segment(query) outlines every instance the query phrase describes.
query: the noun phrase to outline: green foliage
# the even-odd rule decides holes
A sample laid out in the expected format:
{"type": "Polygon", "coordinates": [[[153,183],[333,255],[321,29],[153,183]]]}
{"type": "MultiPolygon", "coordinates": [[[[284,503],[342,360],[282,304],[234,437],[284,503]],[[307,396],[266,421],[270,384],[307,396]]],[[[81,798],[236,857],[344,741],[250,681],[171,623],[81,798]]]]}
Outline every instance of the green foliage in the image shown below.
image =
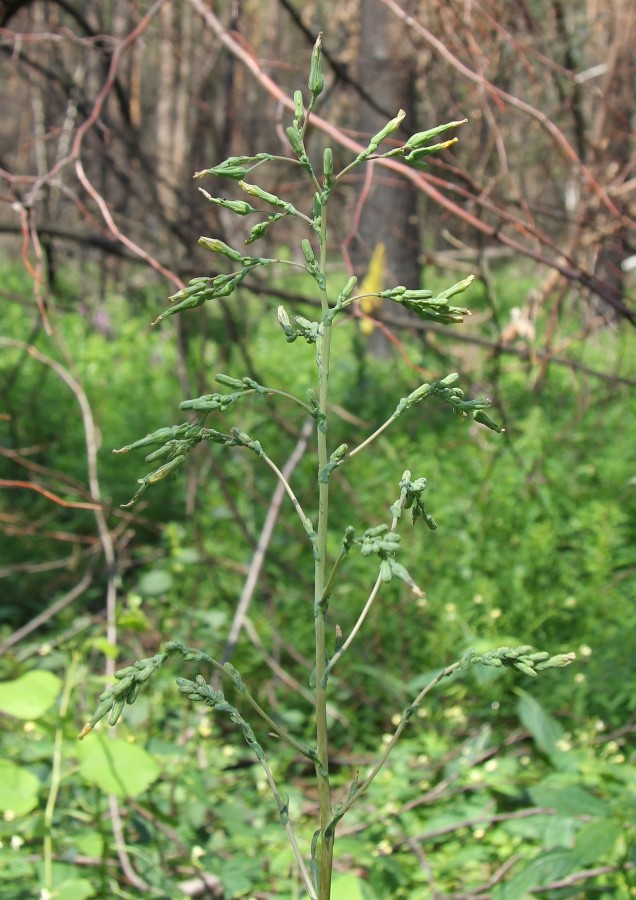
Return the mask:
{"type": "MultiPolygon", "coordinates": [[[[422,843],[440,891],[447,893],[480,884],[514,855],[522,854],[508,878],[522,877],[525,865],[558,846],[559,827],[585,858],[597,858],[577,867],[608,866],[612,870],[579,888],[589,896],[629,897],[629,874],[620,874],[634,847],[634,760],[627,736],[611,735],[630,721],[635,647],[633,547],[636,536],[636,497],[633,486],[635,436],[622,389],[610,390],[587,379],[580,390],[562,390],[571,377],[552,368],[540,394],[530,391],[535,370],[515,362],[505,365],[497,386],[503,409],[516,409],[503,442],[491,432],[460,434],[444,408],[396,423],[391,443],[380,438],[373,454],[360,454],[346,473],[347,497],[359,521],[375,521],[379,501],[386,509],[395,499],[395,488],[382,488],[401,473],[399,460],[413,445],[426,464],[425,505],[440,526],[421,543],[402,540],[401,558],[427,591],[423,600],[391,583],[379,609],[368,617],[358,649],[332,677],[334,710],[355,714],[355,741],[363,755],[376,749],[378,732],[391,729],[387,707],[400,708],[425,684],[433,660],[448,660],[471,645],[483,652],[528,634],[537,645],[578,650],[575,678],[544,677],[524,686],[562,733],[563,749],[551,758],[538,742],[522,737],[534,728],[506,697],[522,675],[480,667],[430,698],[394,752],[390,769],[375,780],[371,800],[375,825],[354,807],[348,814],[351,834],[338,839],[340,860],[363,873],[362,882],[378,896],[420,898],[430,887],[403,836],[429,833],[438,827],[427,794],[432,791],[436,820],[458,828],[422,843]],[[580,787],[607,805],[590,815],[534,815],[461,827],[480,810],[487,816],[522,812],[535,804],[529,791],[556,785],[580,787]],[[469,736],[480,736],[491,756],[479,763],[469,736]],[[610,836],[595,841],[595,828],[610,836]]],[[[164,672],[152,691],[127,709],[120,737],[144,747],[161,766],[159,778],[137,800],[145,815],[130,811],[125,836],[138,870],[162,895],[175,896],[179,869],[190,870],[192,847],[204,850],[197,864],[214,873],[249,854],[254,890],[293,894],[287,843],[247,749],[223,722],[182,709],[171,671],[164,672]]],[[[125,576],[120,614],[122,659],[136,658],[143,633],[172,633],[189,644],[196,640],[220,656],[248,557],[219,482],[205,481],[195,520],[183,518],[181,477],[155,486],[144,519],[155,511],[173,518],[158,534],[139,525],[134,568],[125,576]],[[190,601],[197,594],[212,600],[199,610],[190,601]]],[[[1,754],[29,775],[31,811],[17,816],[11,800],[1,828],[0,872],[2,896],[22,898],[28,885],[37,893],[32,860],[42,852],[42,811],[47,800],[56,710],[50,707],[21,720],[5,712],[1,754]]],[[[104,684],[86,676],[76,690],[72,718],[65,723],[64,767],[54,831],[57,851],[106,860],[116,859],[105,796],[78,775],[77,730],[104,684]]],[[[267,648],[293,633],[295,645],[307,657],[313,638],[311,624],[300,614],[310,583],[302,574],[303,551],[288,538],[291,526],[284,515],[266,561],[264,589],[250,616],[267,648]],[[287,590],[274,598],[272,586],[282,578],[287,590]]],[[[333,374],[334,389],[367,427],[332,421],[334,447],[376,429],[395,408],[395,381],[404,397],[418,386],[408,374],[396,376],[395,365],[367,358],[360,385],[352,331],[340,329],[341,350],[333,374]]],[[[140,374],[154,370],[159,381],[137,412],[148,417],[135,426],[148,433],[178,401],[178,389],[169,379],[167,344],[132,340],[146,319],[132,314],[123,326],[140,374]]],[[[241,643],[233,661],[261,698],[277,696],[276,718],[309,741],[295,698],[281,695],[266,663],[241,643]]],[[[226,461],[226,483],[243,510],[258,524],[262,499],[271,495],[272,479],[249,455],[226,461]]],[[[247,303],[244,314],[253,315],[252,356],[259,383],[271,384],[288,355],[278,324],[247,303]]],[[[350,553],[331,609],[346,635],[370,576],[363,556],[350,553]]],[[[121,427],[118,415],[129,412],[123,383],[112,409],[109,391],[99,389],[97,366],[84,380],[100,427],[122,428],[114,445],[125,445],[133,426],[121,427]]],[[[3,689],[31,669],[63,678],[73,641],[57,652],[18,661],[5,657],[3,689]]],[[[99,458],[105,494],[126,500],[123,466],[131,483],[137,474],[133,455],[112,457],[106,441],[99,458]]],[[[313,376],[313,364],[296,341],[285,370],[287,391],[300,395],[313,376]]],[[[254,395],[249,428],[271,446],[275,427],[267,398],[254,395]]],[[[128,354],[119,344],[92,333],[104,369],[120,385],[117,363],[128,354]]],[[[628,352],[603,335],[586,343],[590,366],[628,352]]],[[[290,801],[298,809],[301,782],[309,773],[283,753],[277,774],[293,773],[290,801]]],[[[334,719],[333,738],[336,758],[350,753],[353,726],[334,719]]],[[[336,552],[352,512],[334,505],[330,545],[336,552]]],[[[98,865],[89,877],[97,896],[116,894],[117,883],[98,865]]],[[[72,330],[69,312],[67,339],[74,358],[85,352],[86,324],[72,330]]],[[[82,461],[80,424],[75,415],[66,423],[65,442],[78,448],[73,465],[82,461]]],[[[78,877],[77,866],[55,862],[56,884],[78,877]]],[[[19,578],[10,593],[21,606],[29,601],[29,582],[19,578]]],[[[290,672],[306,683],[308,673],[284,653],[290,672]]],[[[300,819],[299,840],[309,843],[313,825],[300,819]]],[[[314,476],[308,461],[299,468],[298,483],[314,476]]],[[[205,351],[196,339],[191,348],[197,366],[205,351]]],[[[40,428],[57,408],[42,405],[40,428]]],[[[79,649],[91,653],[93,631],[79,649]]],[[[513,283],[513,274],[504,268],[501,283],[513,283]]],[[[28,332],[13,316],[14,334],[28,332]]]]}
{"type": "MultiPolygon", "coordinates": [[[[3,712],[0,889],[6,898],[37,894],[43,879],[32,867],[47,835],[53,838],[52,882],[58,896],[178,896],[181,873],[201,869],[219,875],[226,895],[295,896],[299,881],[280,822],[290,810],[300,846],[309,848],[316,825],[305,803],[314,739],[306,700],[281,692],[264,658],[244,641],[232,657],[241,678],[231,677],[227,697],[210,684],[251,555],[234,506],[254,539],[275,479],[253,451],[264,447],[283,460],[292,445],[280,423],[289,418],[284,394],[271,389],[283,371],[285,394],[305,398],[316,373],[311,351],[319,340],[321,323],[336,321],[338,350],[330,375],[331,388],[360,426],[331,414],[323,482],[346,489],[346,503],[332,506],[326,547],[336,560],[351,521],[368,523],[390,515],[408,523],[401,506],[440,526],[398,543],[385,523],[375,535],[360,529],[347,555],[325,613],[328,624],[349,635],[372,584],[369,557],[384,576],[381,604],[370,610],[356,646],[329,674],[332,790],[340,805],[360,790],[380,754],[409,716],[409,725],[366,796],[350,808],[336,847],[347,872],[336,876],[331,897],[412,898],[477,889],[515,860],[492,897],[557,896],[550,884],[597,865],[608,870],[571,888],[577,895],[628,897],[633,894],[635,769],[622,729],[634,711],[634,539],[636,535],[633,428],[620,389],[573,388],[571,373],[551,367],[540,393],[530,391],[534,370],[519,363],[502,366],[496,391],[509,423],[503,439],[483,428],[452,382],[437,381],[460,422],[443,407],[413,405],[431,391],[393,363],[360,359],[356,336],[345,318],[269,317],[251,300],[240,307],[250,332],[251,378],[219,378],[223,390],[185,401],[198,431],[164,436],[147,450],[168,448],[157,469],[183,455],[171,441],[200,442],[188,464],[205,466],[227,448],[223,476],[199,480],[196,518],[184,514],[183,477],[172,468],[152,483],[142,517],[157,511],[163,520],[159,533],[134,519],[141,536],[122,586],[120,659],[143,659],[117,675],[122,695],[85,669],[73,681],[69,712],[55,707],[73,650],[90,659],[105,646],[96,627],[83,638],[66,637],[57,651],[31,644],[3,662],[0,708],[3,712]],[[189,671],[179,683],[203,702],[184,709],[170,667],[152,667],[152,689],[142,688],[149,644],[165,635],[207,648],[193,651],[207,677],[189,671]],[[125,844],[148,891],[122,887],[106,792],[123,798],[125,844]],[[521,644],[574,648],[579,658],[575,678],[526,678],[546,657],[521,644]],[[115,741],[98,732],[77,745],[78,724],[90,716],[99,693],[113,719],[124,711],[115,741]],[[253,750],[272,747],[271,734],[293,734],[298,748],[278,741],[269,764],[273,781],[286,784],[277,809],[253,750]],[[346,455],[395,415],[397,398],[406,399],[389,441],[380,433],[370,454],[346,455]],[[411,701],[459,657],[472,664],[461,680],[449,672],[424,706],[411,701]],[[210,429],[198,419],[225,410],[247,431],[210,429]],[[254,687],[253,702],[269,706],[270,723],[245,708],[242,682],[254,687]],[[59,790],[50,829],[43,816],[55,782],[59,790]],[[78,877],[77,858],[91,859],[91,878],[78,877]],[[406,476],[415,448],[418,478],[406,476]],[[411,572],[427,595],[412,593],[411,572]],[[226,716],[210,716],[206,702],[226,716]],[[57,746],[62,770],[54,774],[57,746]]],[[[134,454],[111,457],[110,445],[125,446],[133,434],[152,434],[178,406],[173,344],[113,297],[108,302],[118,341],[93,331],[81,314],[65,315],[62,326],[106,441],[98,456],[104,493],[119,503],[138,474],[134,454]]],[[[315,626],[306,602],[314,581],[307,567],[309,529],[295,543],[290,512],[272,542],[251,621],[266,650],[274,652],[303,687],[309,680],[315,626]]],[[[31,362],[22,368],[12,398],[33,413],[4,433],[13,446],[42,445],[44,461],[82,482],[85,478],[82,433],[72,397],[57,380],[31,362]]],[[[26,577],[13,602],[35,608],[51,597],[49,578],[26,577]]],[[[318,467],[306,458],[294,478],[300,505],[309,510],[318,467]]],[[[216,371],[220,353],[195,336],[190,343],[191,365],[216,371]]],[[[313,173],[299,120],[290,141],[303,171],[313,173]]],[[[209,170],[244,181],[256,156],[209,170]]],[[[344,277],[328,317],[351,302],[356,287],[344,277]]],[[[16,504],[35,517],[50,509],[42,499],[23,495],[16,504]]],[[[88,512],[67,512],[64,527],[88,534],[88,512]]],[[[6,563],[31,559],[26,542],[4,548],[6,563]]],[[[319,290],[322,284],[320,259],[304,252],[305,267],[319,290]]],[[[6,317],[14,334],[26,337],[29,329],[21,309],[6,317]]],[[[231,279],[192,291],[203,303],[229,286],[231,279]]],[[[295,405],[324,427],[320,405],[310,398],[295,405]]],[[[500,272],[506,302],[513,305],[516,272],[500,272]]],[[[606,337],[588,342],[587,354],[607,354],[606,337]]],[[[292,209],[280,208],[260,224],[268,229],[292,209]]],[[[422,307],[442,289],[413,296],[422,307]]],[[[427,351],[426,368],[447,366],[427,351]]],[[[334,184],[326,159],[323,190],[334,184]]],[[[256,268],[240,253],[240,272],[256,268]]],[[[9,354],[2,364],[8,374],[17,359],[9,354]]],[[[206,305],[195,314],[214,318],[206,305]]]]}
{"type": "MultiPolygon", "coordinates": [[[[289,803],[279,791],[265,751],[250,724],[236,706],[202,676],[176,679],[179,690],[191,700],[228,714],[263,768],[298,867],[299,878],[311,900],[330,900],[333,875],[333,852],[337,826],[351,807],[359,801],[385,765],[405,727],[431,689],[448,676],[479,663],[489,668],[511,667],[533,678],[546,669],[568,665],[575,657],[574,653],[552,655],[529,646],[503,647],[482,654],[471,648],[461,659],[433,675],[403,711],[393,735],[362,782],[356,773],[344,802],[335,803],[329,768],[328,684],[334,668],[355,639],[382,586],[396,579],[405,583],[419,599],[425,596],[402,563],[395,559],[401,540],[397,529],[405,509],[412,509],[412,524],[421,516],[432,531],[438,527],[420,499],[427,480],[421,476],[412,481],[410,469],[403,470],[399,497],[390,507],[392,522],[369,528],[358,538],[352,525],[347,525],[339,553],[333,563],[328,552],[330,483],[335,471],[379,438],[401,415],[432,396],[448,403],[459,418],[470,418],[496,432],[503,431],[485,412],[490,400],[468,400],[457,384],[457,373],[420,386],[403,396],[388,419],[351,450],[346,442],[329,451],[330,369],[333,327],[346,309],[366,296],[354,294],[356,281],[351,277],[333,300],[327,268],[327,220],[329,199],[340,177],[371,156],[402,119],[402,113],[371,141],[370,146],[342,171],[335,174],[330,150],[323,154],[323,180],[316,174],[304,143],[312,109],[324,85],[320,62],[321,39],[319,35],[312,56],[309,83],[311,98],[306,112],[300,91],[295,95],[295,118],[287,133],[297,163],[309,179],[313,196],[311,216],[300,211],[295,205],[243,179],[263,159],[231,158],[207,173],[234,179],[247,195],[278,210],[253,228],[244,243],[253,244],[275,223],[288,216],[305,223],[318,247],[316,252],[308,238],[301,239],[302,262],[245,255],[217,239],[201,238],[202,245],[230,262],[232,273],[197,277],[170,298],[174,305],[157,318],[155,324],[167,317],[229,296],[257,269],[274,265],[298,267],[316,283],[320,304],[320,317],[313,321],[297,314],[293,326],[285,309],[279,306],[278,319],[288,345],[301,338],[314,348],[318,382],[307,390],[308,404],[285,390],[266,387],[250,377],[236,378],[217,373],[215,380],[232,392],[208,394],[181,403],[181,408],[198,414],[194,421],[164,426],[120,449],[122,453],[155,446],[144,459],[153,466],[126,507],[134,506],[150,487],[169,477],[183,465],[194,448],[203,443],[248,449],[274,472],[289,497],[311,547],[314,563],[314,669],[310,678],[314,705],[315,745],[305,745],[272,718],[250,694],[236,668],[170,640],[161,652],[118,671],[116,683],[100,694],[99,705],[79,736],[83,739],[105,716],[113,726],[171,654],[180,653],[184,660],[209,664],[227,676],[235,689],[282,742],[295,749],[314,764],[319,802],[318,827],[311,842],[311,862],[308,870],[292,824],[289,803]],[[313,513],[307,514],[290,484],[260,441],[236,426],[221,432],[207,423],[210,413],[221,414],[251,395],[279,396],[315,419],[318,470],[313,513]],[[346,640],[337,628],[334,652],[327,638],[329,604],[337,584],[336,575],[355,544],[363,557],[378,556],[379,575],[346,640]]],[[[450,300],[470,287],[472,276],[438,293],[398,286],[371,295],[403,306],[420,318],[444,325],[462,322],[469,309],[450,305],[450,300]]],[[[421,158],[450,146],[453,141],[426,147],[431,138],[462,123],[450,123],[412,136],[404,145],[379,155],[379,159],[397,156],[405,163],[421,168],[421,158]]],[[[250,203],[208,198],[241,217],[259,212],[250,203]]]]}

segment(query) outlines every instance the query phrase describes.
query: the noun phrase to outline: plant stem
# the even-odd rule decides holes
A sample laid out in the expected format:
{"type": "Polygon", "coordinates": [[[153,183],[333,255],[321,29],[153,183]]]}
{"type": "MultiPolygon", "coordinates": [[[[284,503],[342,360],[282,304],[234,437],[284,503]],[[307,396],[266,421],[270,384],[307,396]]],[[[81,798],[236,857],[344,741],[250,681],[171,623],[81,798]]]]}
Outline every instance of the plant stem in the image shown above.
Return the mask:
{"type": "MultiPolygon", "coordinates": [[[[352,643],[365,620],[379,592],[382,583],[382,578],[378,576],[369,596],[357,620],[348,637],[337,652],[333,656],[330,660],[326,668],[326,675],[328,676],[335,665],[352,643]]],[[[395,515],[392,520],[391,531],[395,532],[397,528],[398,519],[395,515]]],[[[404,499],[402,496],[399,501],[400,505],[400,509],[403,509],[404,499]]],[[[392,421],[393,417],[382,427],[383,428],[392,421]]]]}
{"type": "MultiPolygon", "coordinates": [[[[282,726],[271,718],[256,700],[244,684],[240,692],[250,706],[280,739],[308,759],[313,759],[308,750],[309,748],[295,738],[282,726]]],[[[225,665],[209,655],[201,651],[197,651],[199,655],[198,661],[207,663],[218,671],[222,676],[231,677],[225,665]]],[[[180,645],[171,651],[183,654],[189,652],[187,647],[180,645]]]]}
{"type": "MultiPolygon", "coordinates": [[[[326,576],[326,559],[329,493],[329,481],[319,482],[319,504],[317,538],[317,556],[315,564],[314,613],[315,631],[315,663],[316,747],[319,761],[316,766],[320,812],[320,833],[318,869],[318,900],[330,900],[333,857],[333,836],[326,837],[325,831],[332,817],[331,796],[328,768],[328,749],[325,610],[321,602],[324,592],[326,576]]],[[[323,327],[323,332],[316,344],[316,357],[319,374],[319,405],[321,413],[326,417],[328,410],[329,364],[331,337],[331,324],[326,322],[323,327]]],[[[326,266],[327,236],[327,213],[325,203],[321,210],[320,239],[320,269],[324,274],[326,266]]],[[[318,470],[322,470],[328,463],[327,436],[324,430],[317,428],[318,470]]],[[[329,306],[326,290],[321,290],[321,304],[323,315],[328,312],[329,306]]]]}
{"type": "Polygon", "coordinates": [[[305,513],[288,481],[280,470],[272,460],[264,453],[261,458],[274,472],[288,495],[306,531],[311,531],[313,528],[311,521],[305,513]]]}
{"type": "Polygon", "coordinates": [[[366,438],[363,442],[348,453],[347,458],[350,459],[352,458],[368,446],[384,432],[395,420],[397,416],[393,415],[384,422],[375,432],[366,438]]]}
{"type": "Polygon", "coordinates": [[[285,805],[282,800],[270,768],[265,759],[263,758],[259,760],[268,781],[271,790],[275,798],[281,817],[281,822],[286,831],[291,846],[301,875],[305,884],[310,900],[317,900],[317,896],[314,889],[310,876],[297,843],[293,829],[289,820],[287,812],[283,813],[285,809],[285,805]]]}
{"type": "Polygon", "coordinates": [[[414,710],[418,708],[426,695],[445,678],[448,677],[461,668],[462,662],[458,661],[444,668],[421,690],[411,705],[403,715],[393,735],[367,777],[358,787],[354,794],[344,803],[338,812],[338,819],[342,818],[355,802],[364,794],[384,765],[388,757],[396,745],[402,733],[414,710]]]}
{"type": "Polygon", "coordinates": [[[352,643],[365,620],[368,613],[376,598],[382,583],[382,579],[378,576],[370,594],[356,622],[349,635],[340,648],[333,656],[326,668],[326,674],[329,675],[336,664],[352,643]]]}

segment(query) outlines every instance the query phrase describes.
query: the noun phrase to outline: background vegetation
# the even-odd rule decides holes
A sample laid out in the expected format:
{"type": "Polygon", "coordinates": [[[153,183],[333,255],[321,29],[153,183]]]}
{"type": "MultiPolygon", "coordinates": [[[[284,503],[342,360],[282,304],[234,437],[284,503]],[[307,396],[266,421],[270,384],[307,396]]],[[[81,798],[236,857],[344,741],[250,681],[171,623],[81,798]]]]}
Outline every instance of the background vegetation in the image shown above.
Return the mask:
{"type": "MultiPolygon", "coordinates": [[[[324,27],[334,66],[325,113],[343,124],[335,137],[374,131],[360,93],[381,97],[373,76],[403,47],[396,73],[412,87],[411,114],[423,127],[467,114],[460,146],[410,188],[424,233],[404,221],[396,233],[426,287],[445,286],[468,268],[479,276],[467,299],[475,321],[455,332],[387,319],[348,320],[337,329],[336,430],[342,441],[371,431],[422,378],[458,369],[475,393],[491,395],[506,434],[463,425],[444,409],[428,408],[337,478],[345,500],[332,517],[334,547],[351,520],[373,524],[383,516],[405,466],[422,469],[438,532],[414,535],[404,561],[427,591],[421,602],[393,584],[334,681],[333,732],[343,784],[367,764],[397,714],[429,674],[468,649],[522,643],[578,652],[576,666],[531,683],[516,673],[475,672],[440,689],[340,838],[335,899],[635,897],[636,482],[634,288],[626,260],[633,251],[633,61],[623,48],[634,30],[634,10],[619,1],[567,12],[556,2],[466,10],[463,3],[429,4],[409,32],[395,9],[383,60],[372,56],[367,6],[252,4],[221,23],[200,3],[154,5],[3,3],[3,144],[0,375],[1,622],[0,891],[11,897],[294,897],[296,878],[286,841],[258,769],[227,724],[183,705],[168,668],[128,712],[113,741],[75,739],[113,667],[153,653],[167,636],[221,655],[275,484],[250,457],[202,451],[184,474],[156,486],[133,511],[120,508],[134,493],[140,460],[110,452],[174,419],[181,399],[209,391],[214,371],[271,382],[283,366],[291,388],[304,393],[314,363],[298,350],[292,367],[274,313],[281,296],[300,313],[311,307],[292,281],[281,281],[150,328],[173,285],[205,270],[194,245],[199,234],[232,237],[191,185],[190,174],[236,151],[274,141],[275,87],[296,88],[317,23],[324,27]]],[[[292,540],[291,512],[283,505],[233,662],[291,730],[301,733],[313,638],[306,553],[292,540]]],[[[382,202],[381,187],[404,199],[397,173],[375,173],[372,183],[351,183],[332,245],[362,274],[374,249],[372,202],[382,202]]],[[[268,398],[243,409],[240,425],[289,458],[303,425],[268,398]]],[[[284,750],[275,761],[310,840],[313,804],[303,764],[284,750]]],[[[370,574],[352,559],[331,614],[344,631],[353,621],[370,574]]],[[[383,100],[392,116],[411,96],[398,78],[383,100]]],[[[406,265],[387,242],[387,278],[406,265]]],[[[300,462],[293,481],[314,477],[309,462],[300,462]]],[[[296,253],[281,233],[277,253],[296,253]]],[[[392,4],[377,5],[378,23],[392,4]]]]}

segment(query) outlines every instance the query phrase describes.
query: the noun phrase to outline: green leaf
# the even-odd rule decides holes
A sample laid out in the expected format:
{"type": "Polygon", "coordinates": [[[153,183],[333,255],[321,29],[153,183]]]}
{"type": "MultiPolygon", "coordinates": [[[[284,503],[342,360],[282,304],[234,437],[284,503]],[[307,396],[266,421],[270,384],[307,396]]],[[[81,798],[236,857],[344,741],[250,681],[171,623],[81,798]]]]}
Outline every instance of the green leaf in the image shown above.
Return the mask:
{"type": "Polygon", "coordinates": [[[41,716],[54,705],[61,688],[61,680],[53,673],[43,670],[35,670],[25,674],[14,680],[0,683],[0,711],[18,718],[28,720],[35,720],[41,716]]]}
{"type": "Polygon", "coordinates": [[[165,593],[171,589],[173,582],[173,578],[170,573],[162,569],[154,569],[144,574],[140,579],[137,586],[138,592],[143,596],[156,596],[165,593]]]}
{"type": "Polygon", "coordinates": [[[97,830],[84,829],[81,834],[74,835],[72,839],[72,844],[73,850],[86,856],[101,857],[104,852],[105,840],[103,835],[97,830]]]}
{"type": "Polygon", "coordinates": [[[347,874],[334,877],[331,894],[331,900],[375,900],[376,895],[365,880],[352,873],[347,874]]]}
{"type": "Polygon", "coordinates": [[[493,900],[528,900],[529,891],[558,879],[566,876],[577,869],[576,861],[572,851],[564,849],[558,849],[541,854],[529,863],[524,870],[520,872],[505,884],[499,885],[493,894],[493,900]]]}
{"type": "Polygon", "coordinates": [[[542,833],[540,837],[540,842],[544,850],[561,849],[565,847],[571,848],[574,845],[577,821],[575,817],[560,814],[561,810],[557,810],[557,813],[549,816],[546,822],[542,833]]]}
{"type": "Polygon", "coordinates": [[[95,734],[78,746],[78,754],[80,761],[80,774],[86,781],[97,786],[106,793],[113,793],[120,797],[134,797],[144,792],[160,773],[160,769],[152,757],[141,747],[121,739],[112,739],[100,734],[95,734]]]}
{"type": "Polygon", "coordinates": [[[576,786],[566,786],[543,784],[530,789],[529,793],[534,803],[541,807],[554,808],[560,816],[593,816],[606,817],[611,813],[607,804],[583,788],[576,786]]]}
{"type": "Polygon", "coordinates": [[[0,760],[0,809],[4,812],[11,812],[17,815],[25,815],[37,806],[40,784],[39,779],[28,770],[20,767],[7,760],[0,760]]]}
{"type": "Polygon", "coordinates": [[[620,823],[615,820],[602,819],[586,824],[577,834],[574,852],[577,862],[583,867],[604,861],[613,851],[617,841],[624,831],[620,823]]]}
{"type": "Polygon", "coordinates": [[[556,743],[563,737],[564,732],[558,722],[545,712],[540,705],[532,696],[522,689],[517,689],[516,692],[520,698],[516,708],[520,720],[530,733],[538,747],[547,755],[552,757],[560,753],[556,743]]]}
{"type": "Polygon", "coordinates": [[[94,887],[87,879],[76,878],[69,879],[56,886],[54,893],[56,900],[85,900],[85,898],[94,897],[95,893],[94,887]]]}
{"type": "Polygon", "coordinates": [[[250,860],[244,856],[240,859],[228,860],[221,866],[219,874],[222,882],[225,895],[229,897],[237,897],[246,894],[254,885],[261,873],[261,864],[256,860],[250,860]]]}

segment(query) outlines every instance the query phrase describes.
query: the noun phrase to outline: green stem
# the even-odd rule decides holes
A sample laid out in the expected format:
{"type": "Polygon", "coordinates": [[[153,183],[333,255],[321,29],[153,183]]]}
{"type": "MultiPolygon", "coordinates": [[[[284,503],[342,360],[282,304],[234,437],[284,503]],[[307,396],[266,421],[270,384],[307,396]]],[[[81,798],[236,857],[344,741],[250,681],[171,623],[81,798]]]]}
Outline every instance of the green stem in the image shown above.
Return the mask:
{"type": "Polygon", "coordinates": [[[378,576],[370,594],[356,622],[349,635],[338,651],[334,654],[326,668],[326,676],[330,674],[336,664],[352,643],[365,620],[376,598],[382,583],[382,579],[378,576]]]}
{"type": "MultiPolygon", "coordinates": [[[[383,582],[379,575],[357,620],[348,637],[337,652],[333,655],[326,668],[326,677],[330,674],[335,665],[352,643],[365,620],[375,600],[383,582]]],[[[395,532],[397,528],[398,519],[395,515],[392,520],[391,531],[395,532]]],[[[404,501],[404,497],[399,498],[400,509],[403,509],[404,501]]]]}
{"type": "MultiPolygon", "coordinates": [[[[311,407],[299,398],[285,391],[279,389],[271,388],[267,386],[263,386],[268,396],[271,395],[279,396],[288,400],[301,408],[305,412],[311,416],[313,413],[311,407]]],[[[253,388],[248,388],[243,391],[242,396],[246,396],[259,393],[253,388]]]]}
{"type": "Polygon", "coordinates": [[[285,829],[310,900],[318,900],[312,881],[299,848],[286,808],[276,784],[273,775],[265,758],[261,758],[259,761],[264,771],[271,790],[276,801],[281,819],[281,823],[285,829]]]}
{"type": "MultiPolygon", "coordinates": [[[[328,748],[325,609],[321,602],[324,594],[326,578],[326,560],[329,495],[329,482],[319,482],[319,504],[317,538],[317,556],[315,564],[314,620],[315,626],[315,662],[316,744],[318,759],[316,766],[320,812],[320,833],[318,869],[318,900],[330,900],[333,857],[333,835],[328,836],[324,833],[332,817],[331,794],[329,778],[328,748]]],[[[322,414],[327,417],[331,334],[331,324],[327,323],[316,345],[316,355],[319,372],[319,406],[322,414]]],[[[324,204],[321,211],[320,255],[320,270],[325,273],[327,245],[327,219],[326,208],[324,204]]],[[[317,428],[318,470],[322,470],[328,463],[327,434],[317,428]]],[[[320,293],[323,316],[329,311],[329,304],[325,289],[320,293]]]]}
{"type": "Polygon", "coordinates": [[[293,402],[310,415],[312,415],[312,410],[310,406],[295,396],[285,391],[271,388],[267,388],[268,395],[277,395],[293,402]]]}
{"type": "MultiPolygon", "coordinates": [[[[278,737],[305,757],[313,761],[306,745],[296,739],[285,729],[281,725],[274,721],[260,705],[244,685],[241,693],[252,708],[278,737]]],[[[204,662],[210,665],[226,677],[230,677],[228,671],[224,665],[214,658],[201,651],[197,651],[199,654],[199,661],[204,662]]],[[[182,646],[181,650],[175,650],[175,652],[188,652],[188,648],[182,646]]]]}
{"type": "Polygon", "coordinates": [[[389,419],[382,424],[375,432],[368,437],[359,445],[352,450],[347,454],[347,458],[350,459],[368,446],[376,439],[394,422],[397,417],[393,414],[389,419]]]}
{"type": "Polygon", "coordinates": [[[321,606],[324,608],[330,598],[336,578],[338,572],[348,553],[343,549],[341,549],[332,569],[326,584],[321,600],[321,606]]]}
{"type": "Polygon", "coordinates": [[[294,492],[289,483],[283,474],[273,461],[263,452],[261,457],[268,466],[272,469],[283,486],[291,501],[300,519],[307,534],[313,535],[313,526],[310,519],[305,513],[294,492]]]}
{"type": "Polygon", "coordinates": [[[399,724],[370,773],[338,811],[337,819],[341,819],[356,801],[364,794],[384,765],[388,757],[396,745],[406,725],[413,713],[420,705],[425,696],[440,682],[445,678],[450,676],[462,666],[462,661],[457,661],[440,671],[419,693],[411,705],[402,716],[399,724]]]}

